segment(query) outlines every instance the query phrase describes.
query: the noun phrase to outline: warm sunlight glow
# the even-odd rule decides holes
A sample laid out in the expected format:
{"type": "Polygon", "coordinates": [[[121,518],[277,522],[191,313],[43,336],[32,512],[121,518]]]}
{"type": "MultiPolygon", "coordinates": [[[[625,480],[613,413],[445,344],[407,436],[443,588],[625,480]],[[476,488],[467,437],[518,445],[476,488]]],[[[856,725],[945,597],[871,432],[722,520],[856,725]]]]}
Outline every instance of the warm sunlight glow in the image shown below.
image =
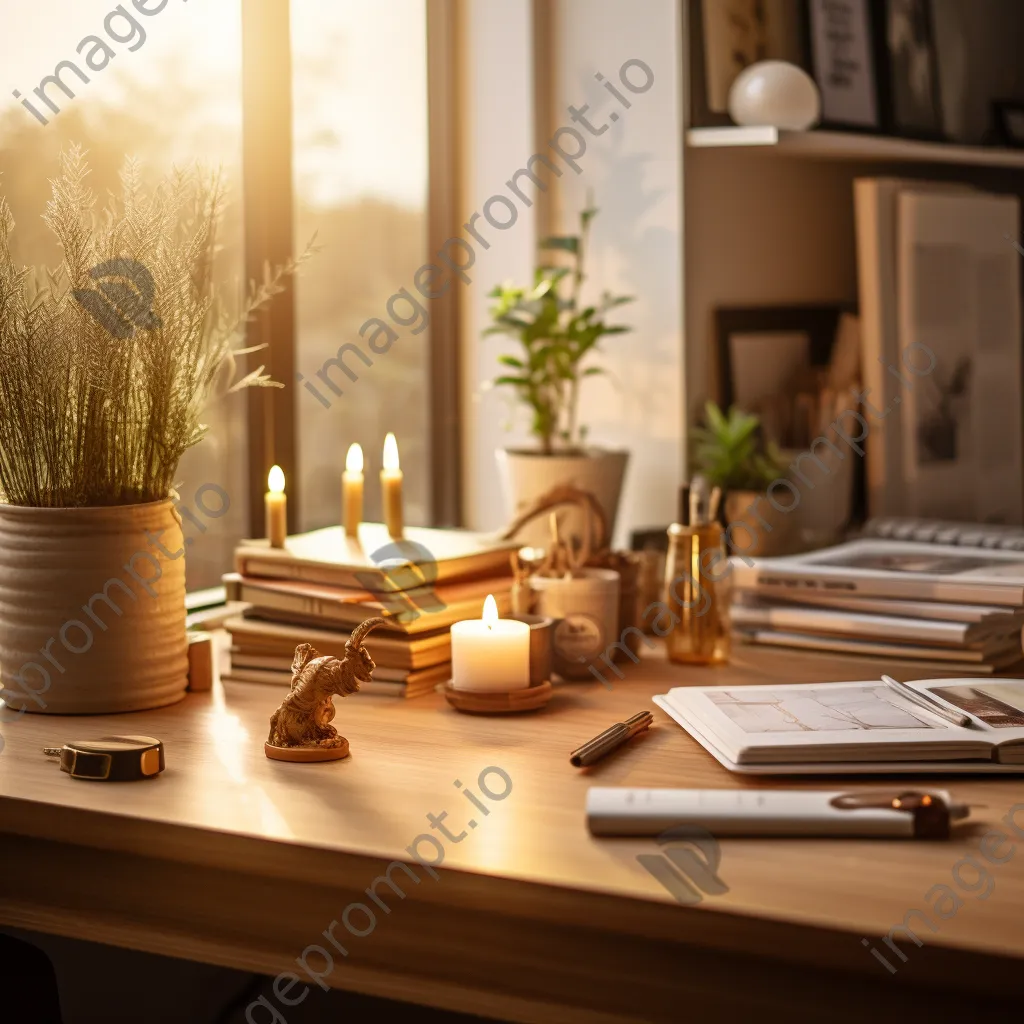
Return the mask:
{"type": "Polygon", "coordinates": [[[493,595],[488,595],[484,603],[482,616],[483,622],[491,628],[499,621],[497,605],[493,595]]]}
{"type": "Polygon", "coordinates": [[[274,465],[271,469],[268,475],[268,488],[270,492],[278,494],[283,493],[285,489],[285,477],[283,471],[280,466],[274,465]]]}
{"type": "Polygon", "coordinates": [[[361,447],[358,443],[353,443],[348,450],[346,458],[346,472],[357,474],[363,472],[364,464],[364,459],[361,447]]]}
{"type": "Polygon", "coordinates": [[[385,472],[397,472],[400,468],[399,457],[396,438],[394,434],[390,432],[386,436],[383,451],[383,468],[385,472]]]}

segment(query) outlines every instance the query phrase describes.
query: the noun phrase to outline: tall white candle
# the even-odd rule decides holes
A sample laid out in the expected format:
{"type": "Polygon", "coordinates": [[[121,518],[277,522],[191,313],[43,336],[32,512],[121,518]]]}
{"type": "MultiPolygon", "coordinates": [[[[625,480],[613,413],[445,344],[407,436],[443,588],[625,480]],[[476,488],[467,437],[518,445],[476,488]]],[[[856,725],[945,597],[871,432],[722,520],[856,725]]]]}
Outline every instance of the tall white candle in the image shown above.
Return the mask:
{"type": "Polygon", "coordinates": [[[462,620],[451,626],[452,686],[457,689],[469,691],[509,691],[529,686],[530,627],[527,623],[499,619],[495,598],[490,594],[485,601],[482,620],[462,620]]]}
{"type": "Polygon", "coordinates": [[[403,475],[400,469],[399,457],[396,439],[394,433],[387,433],[385,440],[383,454],[383,468],[380,475],[382,490],[382,499],[384,520],[391,538],[401,538],[403,534],[403,475]]]}
{"type": "Polygon", "coordinates": [[[274,464],[268,475],[268,490],[265,496],[266,531],[271,547],[284,548],[287,535],[287,501],[285,491],[285,478],[282,469],[274,464]]]}
{"type": "Polygon", "coordinates": [[[346,468],[342,475],[342,488],[343,520],[346,536],[358,537],[359,527],[362,520],[363,510],[364,477],[363,472],[363,454],[359,444],[353,443],[349,448],[346,459],[346,468]]]}

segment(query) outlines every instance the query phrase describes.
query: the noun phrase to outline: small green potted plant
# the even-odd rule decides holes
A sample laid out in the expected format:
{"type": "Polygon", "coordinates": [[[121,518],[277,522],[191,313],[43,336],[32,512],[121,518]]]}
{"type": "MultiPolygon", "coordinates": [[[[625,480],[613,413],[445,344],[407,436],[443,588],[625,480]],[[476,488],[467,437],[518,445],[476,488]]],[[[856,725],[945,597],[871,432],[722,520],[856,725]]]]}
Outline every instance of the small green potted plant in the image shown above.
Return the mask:
{"type": "Polygon", "coordinates": [[[608,450],[587,444],[587,428],[578,415],[582,382],[606,371],[594,362],[604,338],[632,330],[626,326],[607,323],[609,311],[634,300],[629,296],[615,296],[606,291],[592,304],[584,304],[585,265],[590,225],[598,211],[589,202],[580,214],[580,229],[577,235],[547,237],[539,243],[539,249],[568,256],[567,265],[542,264],[536,267],[532,287],[502,284],[490,291],[492,324],[483,334],[510,336],[518,341],[522,351],[497,357],[504,370],[492,383],[512,390],[516,398],[529,409],[536,449],[500,449],[498,456],[511,516],[557,485],[570,484],[594,494],[605,513],[610,531],[614,528],[629,452],[608,450]]]}
{"type": "Polygon", "coordinates": [[[775,446],[764,442],[759,417],[731,407],[726,415],[714,401],[705,404],[705,422],[692,431],[691,464],[695,472],[704,475],[711,485],[721,487],[725,497],[724,511],[727,523],[748,524],[749,538],[740,529],[735,536],[736,548],[746,554],[765,555],[781,553],[786,547],[791,531],[784,512],[779,512],[764,499],[753,513],[751,509],[773,481],[787,477],[781,454],[775,446]]]}

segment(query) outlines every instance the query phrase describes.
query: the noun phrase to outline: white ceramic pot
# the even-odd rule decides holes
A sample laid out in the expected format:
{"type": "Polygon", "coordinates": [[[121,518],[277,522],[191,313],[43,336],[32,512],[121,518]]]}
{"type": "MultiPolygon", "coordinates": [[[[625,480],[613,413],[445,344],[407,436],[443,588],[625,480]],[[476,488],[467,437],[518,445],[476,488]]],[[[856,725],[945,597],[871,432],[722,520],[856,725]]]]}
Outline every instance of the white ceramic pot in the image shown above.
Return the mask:
{"type": "MultiPolygon", "coordinates": [[[[557,485],[569,485],[593,493],[604,512],[608,523],[609,536],[613,536],[629,454],[625,451],[610,451],[594,448],[579,454],[563,454],[545,455],[535,451],[499,449],[497,457],[509,520],[557,485]]],[[[542,547],[551,539],[547,522],[539,520],[524,527],[518,536],[524,543],[542,547]]],[[[568,508],[562,515],[566,537],[581,537],[584,529],[583,512],[568,508]]]]}
{"type": "Polygon", "coordinates": [[[184,537],[171,500],[138,505],[86,508],[37,508],[0,504],[0,673],[5,701],[12,709],[55,714],[110,713],[161,707],[184,698],[187,685],[184,537]]]}
{"type": "Polygon", "coordinates": [[[738,126],[772,126],[780,129],[806,130],[818,122],[820,114],[820,93],[814,81],[803,69],[784,61],[770,60],[756,63],[744,69],[735,79],[729,93],[729,114],[738,126]]]}

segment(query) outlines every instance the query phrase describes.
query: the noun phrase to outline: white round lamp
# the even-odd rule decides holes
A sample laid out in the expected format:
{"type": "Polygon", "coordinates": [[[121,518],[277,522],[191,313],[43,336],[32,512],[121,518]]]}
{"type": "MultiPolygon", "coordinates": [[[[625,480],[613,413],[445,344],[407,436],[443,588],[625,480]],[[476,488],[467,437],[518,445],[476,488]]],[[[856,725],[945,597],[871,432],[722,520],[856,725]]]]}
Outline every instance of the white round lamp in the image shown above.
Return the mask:
{"type": "Polygon", "coordinates": [[[806,130],[818,122],[820,114],[820,93],[813,79],[801,68],[784,61],[771,60],[759,62],[746,68],[735,79],[729,93],[729,113],[736,124],[743,126],[768,126],[790,130],[806,130]]]}

